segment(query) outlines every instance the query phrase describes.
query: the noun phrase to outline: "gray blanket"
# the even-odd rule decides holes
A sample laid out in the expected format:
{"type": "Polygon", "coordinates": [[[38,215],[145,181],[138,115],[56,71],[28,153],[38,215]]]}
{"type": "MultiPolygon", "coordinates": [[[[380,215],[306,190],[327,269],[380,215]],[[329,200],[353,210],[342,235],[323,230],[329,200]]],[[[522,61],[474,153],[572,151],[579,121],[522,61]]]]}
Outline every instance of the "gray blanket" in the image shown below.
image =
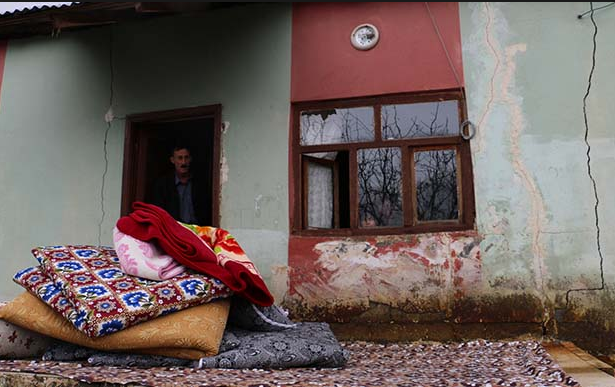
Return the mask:
{"type": "Polygon", "coordinates": [[[302,367],[341,367],[345,365],[348,359],[348,354],[340,345],[327,323],[305,323],[296,323],[295,328],[269,332],[255,332],[235,328],[226,331],[222,342],[220,354],[214,356],[201,359],[197,367],[202,368],[279,368],[302,367]]]}
{"type": "Polygon", "coordinates": [[[181,367],[204,368],[231,368],[235,369],[248,368],[280,369],[295,367],[319,367],[324,368],[343,367],[348,359],[348,353],[343,349],[326,323],[306,323],[299,323],[293,328],[277,331],[259,332],[230,327],[225,332],[218,355],[194,361],[160,356],[140,355],[127,353],[105,352],[66,343],[58,343],[49,348],[43,356],[43,360],[54,361],[63,361],[84,360],[93,365],[99,365],[125,367],[181,367]]]}
{"type": "Polygon", "coordinates": [[[76,360],[86,360],[89,364],[124,367],[182,367],[205,368],[263,368],[280,369],[294,367],[343,367],[348,359],[348,352],[341,347],[327,323],[306,322],[293,324],[277,307],[254,307],[248,303],[237,302],[233,305],[229,319],[229,323],[223,337],[218,355],[194,361],[165,357],[124,353],[104,352],[67,343],[58,343],[49,348],[43,356],[43,360],[67,361],[76,360]]]}

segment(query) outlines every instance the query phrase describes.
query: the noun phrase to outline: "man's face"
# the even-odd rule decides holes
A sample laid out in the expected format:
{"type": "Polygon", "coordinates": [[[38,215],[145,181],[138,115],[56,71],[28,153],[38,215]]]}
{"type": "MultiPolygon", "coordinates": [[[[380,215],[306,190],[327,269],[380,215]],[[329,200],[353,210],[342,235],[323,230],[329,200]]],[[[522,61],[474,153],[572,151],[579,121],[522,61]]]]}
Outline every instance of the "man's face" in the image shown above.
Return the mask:
{"type": "Polygon", "coordinates": [[[170,161],[174,164],[176,173],[180,176],[186,176],[189,172],[191,159],[190,152],[186,149],[174,150],[173,156],[171,156],[170,161]]]}

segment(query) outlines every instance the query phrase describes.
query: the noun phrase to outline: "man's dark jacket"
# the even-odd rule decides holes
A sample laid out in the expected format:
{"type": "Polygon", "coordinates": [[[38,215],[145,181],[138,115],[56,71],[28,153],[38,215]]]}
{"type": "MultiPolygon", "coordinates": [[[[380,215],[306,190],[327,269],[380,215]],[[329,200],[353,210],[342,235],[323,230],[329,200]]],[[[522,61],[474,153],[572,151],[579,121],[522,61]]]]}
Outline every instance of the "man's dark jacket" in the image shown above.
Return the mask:
{"type": "MultiPolygon", "coordinates": [[[[175,220],[180,220],[180,210],[179,206],[180,200],[175,181],[175,173],[164,176],[157,180],[155,185],[153,194],[149,202],[166,210],[175,220]]],[[[207,186],[199,179],[194,176],[191,180],[192,186],[192,191],[191,193],[195,215],[199,225],[211,225],[211,205],[207,201],[207,186]]]]}

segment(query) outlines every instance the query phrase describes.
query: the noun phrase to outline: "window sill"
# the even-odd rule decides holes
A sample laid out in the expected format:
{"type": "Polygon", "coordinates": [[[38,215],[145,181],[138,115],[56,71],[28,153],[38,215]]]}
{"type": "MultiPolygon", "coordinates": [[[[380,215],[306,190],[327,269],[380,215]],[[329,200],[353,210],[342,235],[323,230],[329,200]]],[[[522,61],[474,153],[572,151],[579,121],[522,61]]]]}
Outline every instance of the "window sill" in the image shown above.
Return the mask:
{"type": "Polygon", "coordinates": [[[466,231],[475,231],[474,225],[443,223],[435,223],[423,224],[418,226],[401,228],[362,228],[356,229],[344,228],[346,229],[295,230],[291,231],[291,236],[322,237],[340,237],[363,236],[397,235],[418,234],[423,234],[447,232],[466,231]]]}

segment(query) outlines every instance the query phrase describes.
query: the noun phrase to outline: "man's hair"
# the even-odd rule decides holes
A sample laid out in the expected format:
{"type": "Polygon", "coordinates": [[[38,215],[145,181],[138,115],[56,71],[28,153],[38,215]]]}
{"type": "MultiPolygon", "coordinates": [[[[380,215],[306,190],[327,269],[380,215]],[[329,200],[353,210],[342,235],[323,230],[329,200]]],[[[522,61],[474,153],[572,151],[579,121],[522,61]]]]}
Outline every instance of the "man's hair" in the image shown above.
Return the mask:
{"type": "Polygon", "coordinates": [[[187,142],[183,141],[177,141],[174,146],[170,149],[170,155],[173,156],[176,150],[177,151],[184,149],[188,150],[188,152],[192,153],[191,149],[187,142]]]}

